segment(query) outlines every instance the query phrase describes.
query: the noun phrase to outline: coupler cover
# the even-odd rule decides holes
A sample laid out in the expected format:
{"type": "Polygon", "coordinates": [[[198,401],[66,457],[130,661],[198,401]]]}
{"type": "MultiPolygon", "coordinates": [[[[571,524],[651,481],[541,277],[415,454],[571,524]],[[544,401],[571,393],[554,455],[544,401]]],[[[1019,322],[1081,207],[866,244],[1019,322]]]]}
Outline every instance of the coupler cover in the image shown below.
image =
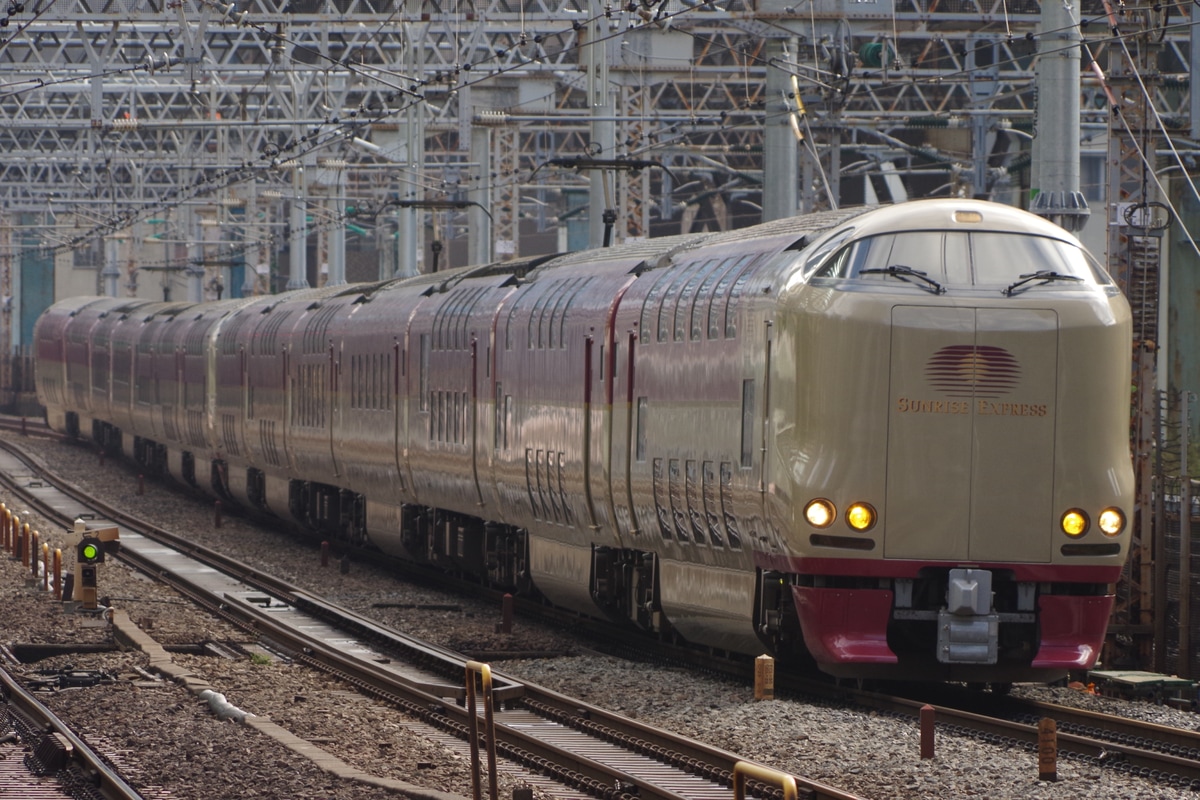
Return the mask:
{"type": "Polygon", "coordinates": [[[968,569],[950,570],[947,591],[947,606],[938,613],[938,661],[944,663],[994,664],[997,660],[998,646],[999,615],[991,612],[992,597],[990,572],[986,570],[968,569]]]}

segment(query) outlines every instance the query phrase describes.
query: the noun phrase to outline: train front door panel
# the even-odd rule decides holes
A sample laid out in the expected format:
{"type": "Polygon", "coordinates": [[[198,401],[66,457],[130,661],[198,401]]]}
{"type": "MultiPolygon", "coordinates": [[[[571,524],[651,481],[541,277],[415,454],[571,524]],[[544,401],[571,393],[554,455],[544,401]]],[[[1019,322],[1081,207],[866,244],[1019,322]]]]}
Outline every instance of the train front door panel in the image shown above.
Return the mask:
{"type": "Polygon", "coordinates": [[[885,528],[884,556],[888,558],[961,560],[969,558],[964,530],[970,523],[971,466],[972,462],[971,363],[966,355],[945,352],[947,338],[961,341],[965,353],[974,347],[975,309],[943,307],[897,306],[893,310],[888,438],[888,480],[883,521],[885,528]],[[946,388],[941,382],[962,381],[963,386],[946,388]]]}
{"type": "Polygon", "coordinates": [[[977,344],[976,389],[973,406],[974,442],[969,558],[975,560],[1050,562],[1055,538],[1053,506],[1058,319],[1054,311],[1031,309],[978,309],[977,314],[977,344]]]}
{"type": "Polygon", "coordinates": [[[1054,312],[1035,309],[987,309],[899,306],[894,308],[888,446],[889,474],[885,519],[885,557],[951,560],[1050,561],[1054,453],[1054,411],[1058,321],[1054,312]]]}

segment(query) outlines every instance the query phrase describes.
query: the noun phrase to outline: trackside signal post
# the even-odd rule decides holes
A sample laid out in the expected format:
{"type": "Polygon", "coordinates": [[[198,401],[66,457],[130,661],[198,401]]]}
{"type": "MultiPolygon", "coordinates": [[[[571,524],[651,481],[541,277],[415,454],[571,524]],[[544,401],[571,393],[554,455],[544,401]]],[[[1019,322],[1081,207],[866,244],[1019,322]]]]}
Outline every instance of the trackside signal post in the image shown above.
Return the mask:
{"type": "Polygon", "coordinates": [[[74,522],[74,529],[71,539],[76,554],[72,598],[80,602],[83,609],[96,609],[98,605],[98,565],[104,562],[106,549],[114,548],[118,540],[119,529],[115,526],[88,530],[82,519],[74,522]]]}

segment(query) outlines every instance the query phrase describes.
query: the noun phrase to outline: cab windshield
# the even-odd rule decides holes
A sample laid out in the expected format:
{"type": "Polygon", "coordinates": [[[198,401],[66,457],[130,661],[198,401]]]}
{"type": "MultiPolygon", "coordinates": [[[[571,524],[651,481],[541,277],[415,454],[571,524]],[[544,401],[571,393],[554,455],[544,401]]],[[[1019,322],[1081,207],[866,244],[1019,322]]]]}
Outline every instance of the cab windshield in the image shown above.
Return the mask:
{"type": "Polygon", "coordinates": [[[1081,247],[1051,238],[1018,233],[982,232],[912,231],[868,237],[846,245],[817,267],[813,278],[849,279],[878,283],[903,281],[927,289],[932,284],[948,288],[994,288],[1003,292],[1019,282],[1023,288],[1054,282],[1055,288],[1085,285],[1112,286],[1111,278],[1081,247]]]}

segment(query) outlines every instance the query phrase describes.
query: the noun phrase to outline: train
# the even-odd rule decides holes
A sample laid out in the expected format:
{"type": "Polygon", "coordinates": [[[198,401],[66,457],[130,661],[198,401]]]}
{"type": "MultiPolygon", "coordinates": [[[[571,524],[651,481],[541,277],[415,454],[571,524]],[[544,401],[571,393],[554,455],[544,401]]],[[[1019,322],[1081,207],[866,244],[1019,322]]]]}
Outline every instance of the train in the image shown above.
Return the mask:
{"type": "Polygon", "coordinates": [[[731,654],[764,654],[811,665],[837,678],[995,683],[1053,681],[1095,665],[1129,546],[1134,483],[1130,452],[1131,321],[1128,304],[1108,274],[1070,233],[1017,207],[971,199],[924,199],[894,205],[821,211],[739,229],[633,241],[602,249],[516,259],[399,279],[198,303],[103,297],[64,298],[41,315],[34,329],[37,391],[50,427],[136,461],[140,469],[291,523],[330,541],[367,547],[657,636],[731,654]]]}

